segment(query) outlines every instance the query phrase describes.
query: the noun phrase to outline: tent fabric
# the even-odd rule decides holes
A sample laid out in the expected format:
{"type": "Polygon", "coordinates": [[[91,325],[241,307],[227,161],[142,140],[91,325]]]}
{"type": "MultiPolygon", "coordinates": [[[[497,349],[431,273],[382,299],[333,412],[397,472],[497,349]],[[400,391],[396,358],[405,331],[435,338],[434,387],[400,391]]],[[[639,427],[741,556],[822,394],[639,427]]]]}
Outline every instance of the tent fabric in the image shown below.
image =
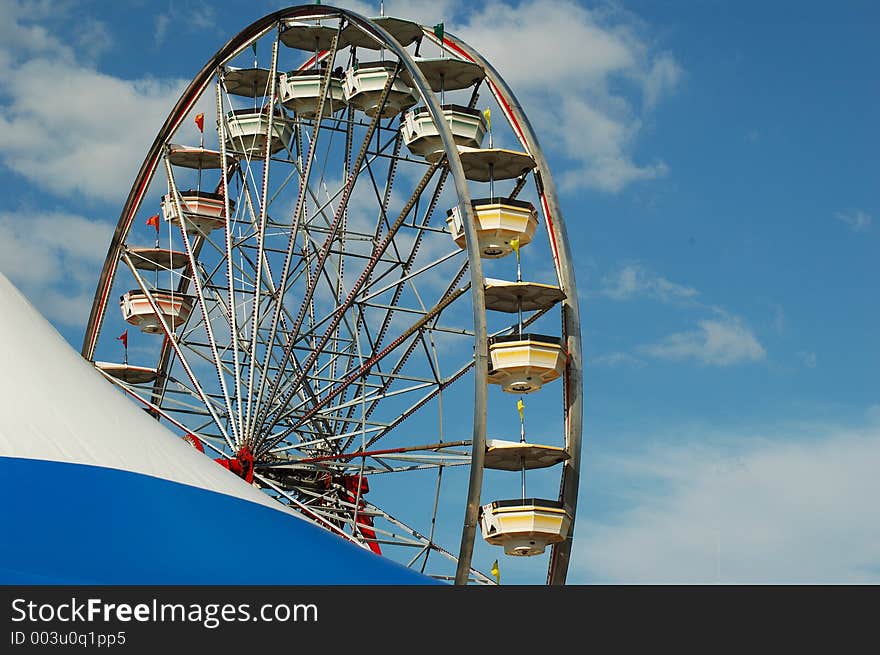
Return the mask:
{"type": "Polygon", "coordinates": [[[377,556],[309,522],[217,464],[149,417],[83,360],[2,274],[0,274],[0,493],[0,525],[5,526],[0,541],[0,583],[215,584],[406,584],[430,582],[427,578],[389,560],[377,556]],[[272,549],[277,549],[279,561],[259,574],[252,569],[272,549]]]}

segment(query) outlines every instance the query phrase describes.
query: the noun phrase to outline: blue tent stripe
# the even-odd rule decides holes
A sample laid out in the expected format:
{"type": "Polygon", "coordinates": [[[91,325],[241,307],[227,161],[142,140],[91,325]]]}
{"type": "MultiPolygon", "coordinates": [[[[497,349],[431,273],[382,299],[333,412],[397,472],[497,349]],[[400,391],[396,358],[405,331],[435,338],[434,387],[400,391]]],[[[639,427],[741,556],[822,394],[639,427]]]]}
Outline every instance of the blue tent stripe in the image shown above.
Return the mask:
{"type": "Polygon", "coordinates": [[[170,584],[257,585],[428,584],[432,580],[356,546],[308,522],[254,502],[150,476],[109,468],[32,459],[0,457],[0,521],[5,535],[0,540],[0,584],[170,584]]]}

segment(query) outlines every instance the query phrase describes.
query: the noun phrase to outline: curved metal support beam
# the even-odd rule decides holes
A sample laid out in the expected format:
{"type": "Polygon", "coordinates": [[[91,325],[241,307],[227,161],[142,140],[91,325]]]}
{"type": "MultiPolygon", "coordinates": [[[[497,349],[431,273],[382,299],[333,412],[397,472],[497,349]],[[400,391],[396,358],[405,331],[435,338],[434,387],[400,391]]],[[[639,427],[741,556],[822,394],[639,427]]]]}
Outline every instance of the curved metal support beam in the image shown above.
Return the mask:
{"type": "MultiPolygon", "coordinates": [[[[560,489],[560,499],[575,517],[579,488],[583,410],[583,362],[577,290],[572,257],[565,224],[550,171],[536,135],[514,93],[494,67],[475,49],[457,37],[445,33],[443,46],[461,58],[478,63],[484,68],[490,89],[509,121],[521,144],[536,161],[538,190],[550,235],[551,246],[559,279],[567,298],[562,305],[562,333],[565,337],[568,360],[564,380],[564,400],[566,412],[565,445],[570,457],[564,464],[560,489]]],[[[547,579],[549,584],[560,585],[565,583],[570,558],[574,526],[573,522],[568,538],[563,542],[552,547],[547,579]]],[[[433,32],[425,29],[425,35],[434,42],[439,43],[433,32]]]]}

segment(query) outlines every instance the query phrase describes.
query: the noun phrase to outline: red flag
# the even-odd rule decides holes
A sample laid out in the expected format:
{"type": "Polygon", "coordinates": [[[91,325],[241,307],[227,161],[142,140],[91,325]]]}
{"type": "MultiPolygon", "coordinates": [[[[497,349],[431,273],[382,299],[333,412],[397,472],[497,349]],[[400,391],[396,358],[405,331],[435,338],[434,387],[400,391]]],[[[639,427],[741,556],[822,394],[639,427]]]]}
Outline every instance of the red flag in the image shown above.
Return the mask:
{"type": "Polygon", "coordinates": [[[125,349],[127,349],[128,343],[128,330],[126,329],[124,333],[118,337],[117,336],[117,340],[121,340],[125,349]]]}
{"type": "Polygon", "coordinates": [[[159,216],[158,214],[149,217],[146,221],[146,226],[153,226],[158,234],[160,229],[159,216]]]}
{"type": "Polygon", "coordinates": [[[200,113],[195,116],[195,122],[200,132],[204,132],[204,113],[200,113]]]}

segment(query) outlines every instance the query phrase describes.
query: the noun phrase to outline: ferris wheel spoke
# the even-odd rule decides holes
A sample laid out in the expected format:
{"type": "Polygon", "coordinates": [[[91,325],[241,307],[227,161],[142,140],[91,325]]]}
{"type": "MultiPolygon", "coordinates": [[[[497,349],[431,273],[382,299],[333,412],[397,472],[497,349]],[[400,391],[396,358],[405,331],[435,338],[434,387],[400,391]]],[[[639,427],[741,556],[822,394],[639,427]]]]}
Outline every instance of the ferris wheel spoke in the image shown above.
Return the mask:
{"type": "MultiPolygon", "coordinates": [[[[276,117],[277,85],[277,71],[279,42],[276,38],[272,43],[272,52],[269,76],[269,95],[267,125],[264,137],[264,157],[260,193],[259,213],[256,223],[256,237],[258,249],[253,304],[250,322],[251,340],[250,351],[252,360],[257,358],[257,337],[259,330],[258,316],[260,308],[260,297],[262,289],[262,283],[265,236],[268,212],[269,179],[274,121],[276,117]]],[[[243,440],[250,440],[249,424],[253,408],[252,403],[248,402],[241,431],[245,436],[243,440]]],[[[248,367],[247,386],[248,399],[252,398],[255,389],[254,378],[256,367],[252,364],[248,367]]],[[[264,371],[268,364],[267,360],[263,360],[264,371]]]]}
{"type": "Polygon", "coordinates": [[[233,442],[223,425],[208,396],[200,384],[191,367],[183,356],[175,332],[169,325],[159,308],[158,304],[151,290],[144,281],[128,254],[123,252],[122,257],[132,274],[151,307],[162,330],[165,334],[171,346],[176,352],[180,362],[198,395],[204,403],[229,447],[233,449],[233,442]]]}
{"type": "Polygon", "coordinates": [[[205,298],[204,289],[200,280],[199,269],[190,238],[187,231],[186,216],[182,207],[180,194],[175,183],[170,161],[166,156],[165,165],[169,188],[169,194],[174,204],[174,210],[177,216],[181,217],[180,230],[189,264],[191,273],[191,280],[203,317],[203,323],[214,364],[216,368],[226,412],[232,432],[232,440],[236,443],[240,442],[237,427],[232,419],[234,415],[226,383],[226,377],[223,373],[223,366],[217,346],[209,310],[205,298]]]}
{"type": "MultiPolygon", "coordinates": [[[[405,531],[418,542],[455,563],[458,563],[458,558],[453,554],[415,529],[378,507],[368,502],[366,504],[370,511],[374,513],[398,528],[405,531]]],[[[494,583],[490,578],[475,568],[471,567],[470,571],[476,578],[488,584],[494,583]]]]}
{"type": "MultiPolygon", "coordinates": [[[[323,268],[343,214],[341,208],[347,205],[358,176],[353,174],[347,178],[337,210],[327,238],[318,256],[316,271],[323,268]]],[[[352,167],[352,171],[359,171],[367,154],[368,146],[380,120],[381,112],[377,112],[369,124],[359,152],[352,167]]],[[[292,334],[298,334],[308,307],[311,302],[315,289],[314,280],[307,287],[296,319],[292,328],[292,334]]],[[[393,75],[389,75],[379,100],[379,109],[384,106],[393,83],[399,71],[399,64],[393,75]]],[[[326,85],[329,79],[330,72],[329,65],[322,82],[323,92],[319,109],[323,107],[323,100],[326,95],[326,85]]],[[[277,382],[273,381],[267,406],[271,405],[277,392],[277,382]]],[[[304,198],[302,187],[297,202],[296,219],[298,220],[304,198]]],[[[282,356],[282,360],[286,365],[293,342],[289,340],[282,356]]],[[[306,166],[306,173],[303,177],[303,183],[307,183],[308,175],[313,160],[310,152],[310,156],[306,166]]],[[[293,240],[297,230],[292,230],[288,253],[288,260],[292,252],[293,240]]],[[[283,287],[287,266],[286,260],[281,283],[283,287]]],[[[255,417],[255,423],[265,421],[265,417],[255,417]]],[[[262,398],[263,384],[261,383],[258,401],[262,398]]]]}
{"type": "Polygon", "coordinates": [[[355,541],[346,533],[331,522],[321,517],[311,510],[290,492],[284,489],[268,478],[255,472],[254,477],[259,483],[276,492],[308,518],[325,528],[349,540],[355,541]]]}
{"type": "MultiPolygon", "coordinates": [[[[353,303],[359,290],[366,281],[368,275],[375,267],[377,259],[393,241],[394,235],[412,209],[416,201],[431,179],[439,166],[441,162],[435,162],[422,178],[393,225],[380,244],[376,246],[374,256],[368,263],[366,268],[352,288],[347,298],[337,309],[328,329],[314,348],[313,354],[309,356],[303,366],[303,372],[295,379],[294,386],[296,386],[314,363],[320,350],[324,347],[332,336],[333,331],[338,325],[347,310],[353,303]]],[[[289,398],[286,394],[281,403],[283,406],[289,398]]],[[[274,425],[270,421],[269,430],[274,425]]],[[[310,285],[311,290],[314,285],[310,285]]]]}
{"type": "MultiPolygon", "coordinates": [[[[406,262],[401,270],[401,277],[397,282],[390,304],[393,306],[397,304],[403,291],[403,282],[409,278],[411,269],[425,232],[419,229],[406,262]]],[[[449,169],[444,167],[438,180],[431,198],[425,211],[421,223],[421,227],[426,227],[430,221],[448,177],[449,169]]],[[[393,310],[389,309],[384,318],[377,339],[377,345],[382,343],[389,327],[393,314],[393,310]]],[[[428,269],[421,269],[418,274],[428,269]]],[[[456,255],[461,251],[451,253],[456,255]]]]}
{"type": "MultiPolygon", "coordinates": [[[[373,355],[358,369],[349,375],[332,390],[328,392],[327,396],[299,420],[303,421],[318,411],[324,405],[337,395],[346,387],[353,383],[362,375],[367,372],[378,362],[407,340],[427,323],[468,290],[469,285],[444,296],[423,318],[417,321],[408,328],[393,342],[380,352],[373,355]]],[[[284,414],[280,413],[265,426],[267,432],[273,428],[284,414]]],[[[269,448],[275,445],[270,443],[269,448]]]]}
{"type": "MultiPolygon", "coordinates": [[[[460,267],[457,273],[453,278],[444,293],[444,297],[452,294],[461,281],[467,269],[468,263],[466,259],[460,267]]],[[[417,342],[412,342],[408,348],[403,352],[394,365],[391,370],[392,374],[397,374],[405,364],[417,346],[417,342]]],[[[370,416],[379,404],[378,401],[374,401],[366,410],[366,415],[370,416]]],[[[386,380],[383,386],[383,391],[390,387],[391,380],[386,380]]]]}
{"type": "MultiPolygon", "coordinates": [[[[271,351],[271,346],[274,342],[280,316],[280,310],[288,283],[289,268],[300,223],[305,208],[306,190],[310,192],[309,183],[314,156],[314,151],[321,125],[319,121],[315,127],[313,139],[309,149],[306,165],[300,174],[300,186],[293,218],[293,226],[290,232],[285,258],[280,277],[279,284],[282,291],[281,297],[277,298],[270,329],[269,343],[266,358],[271,351]]],[[[255,403],[248,408],[248,423],[253,434],[255,425],[259,420],[261,402],[266,385],[266,375],[260,377],[255,403]],[[253,420],[250,418],[253,406],[253,420]]],[[[318,111],[322,112],[327,95],[331,73],[329,65],[322,78],[318,111]]],[[[335,56],[338,40],[338,32],[332,41],[330,51],[330,62],[335,56]]],[[[303,151],[300,145],[301,133],[301,121],[296,124],[298,155],[303,151]]],[[[299,315],[294,323],[293,333],[298,331],[302,319],[299,315]]],[[[289,357],[285,352],[279,371],[283,370],[289,357]]],[[[300,312],[310,303],[311,299],[307,297],[300,312]]],[[[307,261],[305,267],[311,277],[309,265],[307,261]]],[[[274,397],[270,396],[268,404],[272,403],[274,397]]],[[[277,383],[277,376],[272,386],[277,383]]],[[[311,282],[306,287],[311,288],[311,282]]]]}

